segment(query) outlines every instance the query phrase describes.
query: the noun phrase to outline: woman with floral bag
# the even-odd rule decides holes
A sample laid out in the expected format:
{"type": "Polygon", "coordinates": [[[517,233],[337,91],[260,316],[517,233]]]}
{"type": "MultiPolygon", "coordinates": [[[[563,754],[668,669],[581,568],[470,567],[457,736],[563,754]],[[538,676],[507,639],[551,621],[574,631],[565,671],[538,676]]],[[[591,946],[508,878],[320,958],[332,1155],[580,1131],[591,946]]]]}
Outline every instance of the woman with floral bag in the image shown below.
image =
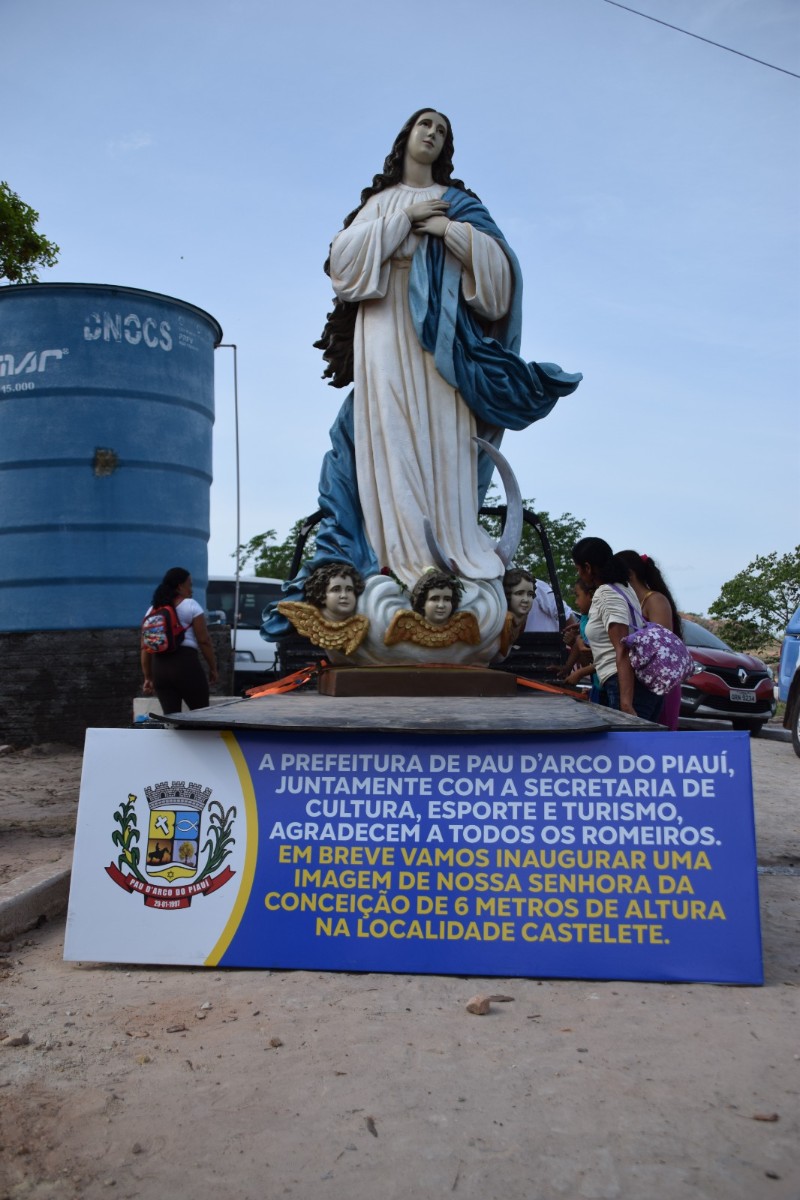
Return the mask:
{"type": "Polygon", "coordinates": [[[572,557],[582,582],[595,588],[586,629],[586,636],[592,651],[596,672],[607,697],[607,706],[652,721],[658,720],[664,697],[650,690],[635,676],[624,639],[644,622],[639,601],[628,580],[627,568],[616,559],[609,544],[600,538],[588,537],[580,540],[572,549],[572,557]]]}
{"type": "MultiPolygon", "coordinates": [[[[622,563],[628,572],[628,580],[639,601],[644,620],[660,624],[682,639],[682,624],[675,602],[658,566],[648,555],[631,550],[622,550],[615,555],[616,559],[622,563]]],[[[681,695],[681,683],[677,682],[664,696],[659,721],[671,730],[677,730],[681,695]]]]}

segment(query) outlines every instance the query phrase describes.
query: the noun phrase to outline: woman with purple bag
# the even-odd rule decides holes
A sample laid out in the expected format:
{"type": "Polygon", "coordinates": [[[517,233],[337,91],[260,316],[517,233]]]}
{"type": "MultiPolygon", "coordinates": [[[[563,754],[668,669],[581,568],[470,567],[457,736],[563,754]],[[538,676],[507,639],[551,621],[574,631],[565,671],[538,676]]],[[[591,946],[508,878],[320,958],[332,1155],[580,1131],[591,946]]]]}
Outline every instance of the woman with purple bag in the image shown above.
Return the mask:
{"type": "MultiPolygon", "coordinates": [[[[682,638],[682,624],[675,602],[658,566],[648,555],[631,550],[622,550],[614,556],[627,568],[629,582],[638,599],[645,620],[659,624],[682,638]]],[[[681,683],[677,682],[663,697],[663,705],[659,719],[661,723],[671,730],[677,730],[681,696],[681,683]]]]}
{"type": "Polygon", "coordinates": [[[652,721],[658,721],[664,697],[652,691],[636,678],[624,639],[644,621],[639,600],[629,581],[627,567],[615,557],[609,544],[601,538],[588,537],[580,540],[572,549],[572,557],[581,581],[595,588],[585,633],[592,651],[595,669],[606,695],[608,707],[652,721]]]}

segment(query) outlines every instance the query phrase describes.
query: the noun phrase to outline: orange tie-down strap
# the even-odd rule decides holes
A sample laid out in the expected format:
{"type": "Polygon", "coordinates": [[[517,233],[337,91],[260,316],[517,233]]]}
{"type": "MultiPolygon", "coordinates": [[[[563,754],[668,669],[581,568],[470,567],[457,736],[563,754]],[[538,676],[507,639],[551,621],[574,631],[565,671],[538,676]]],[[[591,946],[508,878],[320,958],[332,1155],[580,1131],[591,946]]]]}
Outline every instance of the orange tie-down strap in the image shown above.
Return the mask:
{"type": "MultiPolygon", "coordinates": [[[[323,659],[316,663],[310,664],[291,674],[275,682],[248,689],[244,695],[253,698],[290,692],[303,686],[329,668],[327,661],[323,659]]],[[[553,694],[564,695],[576,700],[587,701],[589,696],[573,690],[530,680],[516,675],[517,684],[531,689],[553,694]]],[[[423,664],[427,666],[441,668],[444,664],[423,664]]],[[[416,663],[417,667],[424,665],[416,663]]]]}
{"type": "Polygon", "coordinates": [[[259,686],[247,690],[244,696],[253,698],[273,694],[279,694],[293,691],[311,681],[329,665],[324,659],[319,662],[307,665],[299,670],[272,683],[259,686]]]}
{"type": "Polygon", "coordinates": [[[518,685],[524,686],[535,690],[567,696],[575,700],[586,701],[589,699],[589,695],[569,688],[562,688],[557,686],[537,682],[517,676],[516,681],[518,685]]]}

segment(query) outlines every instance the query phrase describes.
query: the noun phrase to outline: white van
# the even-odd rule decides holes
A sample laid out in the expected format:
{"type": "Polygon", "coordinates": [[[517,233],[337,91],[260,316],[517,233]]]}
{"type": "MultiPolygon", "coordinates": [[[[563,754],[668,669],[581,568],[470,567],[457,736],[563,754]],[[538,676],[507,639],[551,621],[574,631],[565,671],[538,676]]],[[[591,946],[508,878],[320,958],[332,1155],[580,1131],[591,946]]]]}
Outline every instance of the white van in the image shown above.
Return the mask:
{"type": "Polygon", "coordinates": [[[234,623],[236,580],[234,576],[214,576],[209,578],[206,595],[206,606],[209,625],[226,623],[230,625],[234,663],[236,689],[255,686],[272,676],[278,669],[276,643],[262,638],[260,632],[265,607],[282,596],[282,580],[253,576],[239,576],[239,618],[234,640],[234,623]]]}

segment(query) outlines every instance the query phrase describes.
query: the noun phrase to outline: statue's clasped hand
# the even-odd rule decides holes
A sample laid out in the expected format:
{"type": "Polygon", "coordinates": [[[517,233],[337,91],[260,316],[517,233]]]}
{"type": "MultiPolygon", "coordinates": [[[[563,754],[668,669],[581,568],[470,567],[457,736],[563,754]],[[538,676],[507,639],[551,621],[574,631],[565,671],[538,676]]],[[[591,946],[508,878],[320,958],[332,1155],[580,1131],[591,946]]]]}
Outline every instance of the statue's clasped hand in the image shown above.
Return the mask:
{"type": "Polygon", "coordinates": [[[418,202],[406,209],[406,214],[411,222],[413,232],[420,234],[425,233],[435,236],[443,237],[448,224],[447,211],[449,207],[449,202],[435,199],[418,202]]]}

